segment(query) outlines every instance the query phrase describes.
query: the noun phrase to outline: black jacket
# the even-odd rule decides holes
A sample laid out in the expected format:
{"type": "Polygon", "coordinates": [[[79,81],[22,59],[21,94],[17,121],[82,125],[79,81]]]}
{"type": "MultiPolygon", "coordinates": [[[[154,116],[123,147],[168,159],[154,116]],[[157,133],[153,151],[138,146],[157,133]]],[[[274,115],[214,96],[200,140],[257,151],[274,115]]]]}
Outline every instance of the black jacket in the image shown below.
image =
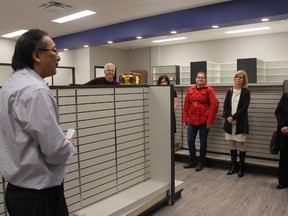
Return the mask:
{"type": "MultiPolygon", "coordinates": [[[[250,90],[247,89],[249,88],[242,88],[236,113],[233,116],[231,113],[231,108],[232,110],[231,104],[232,106],[231,101],[233,93],[233,90],[231,89],[228,90],[224,101],[224,111],[228,117],[232,116],[233,120],[236,120],[236,133],[234,134],[249,134],[248,112],[248,108],[250,103],[250,90]]],[[[223,128],[226,133],[232,134],[232,128],[231,124],[227,121],[226,117],[223,128]]]]}
{"type": "Polygon", "coordinates": [[[281,131],[281,128],[284,126],[288,126],[288,93],[284,93],[281,98],[275,111],[275,115],[277,119],[277,127],[278,131],[281,131]]]}

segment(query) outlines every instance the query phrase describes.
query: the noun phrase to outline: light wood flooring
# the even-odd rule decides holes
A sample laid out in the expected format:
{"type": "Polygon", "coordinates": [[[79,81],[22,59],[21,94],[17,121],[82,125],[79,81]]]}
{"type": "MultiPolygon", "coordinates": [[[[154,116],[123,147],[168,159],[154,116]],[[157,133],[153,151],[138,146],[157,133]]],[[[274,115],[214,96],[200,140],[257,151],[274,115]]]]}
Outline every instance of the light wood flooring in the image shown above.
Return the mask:
{"type": "Polygon", "coordinates": [[[195,172],[195,168],[189,169],[183,169],[184,162],[176,162],[175,165],[176,179],[179,180],[184,181],[184,188],[182,192],[182,197],[172,206],[165,206],[150,214],[154,216],[238,216],[288,216],[288,189],[277,190],[275,187],[278,181],[276,176],[248,173],[247,172],[243,178],[238,178],[237,174],[229,176],[226,175],[227,170],[213,167],[214,168],[205,167],[201,172],[195,172]]]}

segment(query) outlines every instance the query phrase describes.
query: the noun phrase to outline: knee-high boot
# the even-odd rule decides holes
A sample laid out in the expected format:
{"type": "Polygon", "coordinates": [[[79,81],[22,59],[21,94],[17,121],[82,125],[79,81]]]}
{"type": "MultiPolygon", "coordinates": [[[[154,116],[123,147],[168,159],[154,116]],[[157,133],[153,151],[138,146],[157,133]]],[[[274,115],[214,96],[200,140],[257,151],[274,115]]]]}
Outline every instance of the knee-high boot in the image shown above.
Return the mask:
{"type": "Polygon", "coordinates": [[[230,170],[225,174],[230,175],[231,175],[237,172],[237,150],[230,150],[231,158],[231,166],[230,170]]]}
{"type": "Polygon", "coordinates": [[[239,179],[240,178],[244,176],[244,172],[245,160],[246,152],[241,152],[241,150],[239,155],[240,157],[240,165],[238,175],[239,179]]]}

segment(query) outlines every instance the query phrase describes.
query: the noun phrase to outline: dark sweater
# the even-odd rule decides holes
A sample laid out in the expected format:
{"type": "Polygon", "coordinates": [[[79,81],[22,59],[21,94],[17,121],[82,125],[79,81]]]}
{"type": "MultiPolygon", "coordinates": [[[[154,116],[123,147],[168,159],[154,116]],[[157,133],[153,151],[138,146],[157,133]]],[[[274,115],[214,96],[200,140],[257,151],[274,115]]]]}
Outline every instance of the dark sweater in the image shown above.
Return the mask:
{"type": "Polygon", "coordinates": [[[111,81],[113,82],[109,82],[104,78],[106,77],[101,77],[93,79],[88,82],[83,84],[84,85],[119,85],[119,83],[115,80],[111,81]]]}

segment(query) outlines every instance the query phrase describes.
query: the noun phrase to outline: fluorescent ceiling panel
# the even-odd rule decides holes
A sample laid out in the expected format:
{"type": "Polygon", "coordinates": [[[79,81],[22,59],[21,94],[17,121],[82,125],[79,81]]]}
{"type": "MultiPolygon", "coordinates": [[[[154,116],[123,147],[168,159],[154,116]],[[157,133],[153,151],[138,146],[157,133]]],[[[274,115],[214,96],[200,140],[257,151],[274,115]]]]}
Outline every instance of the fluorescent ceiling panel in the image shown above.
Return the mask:
{"type": "Polygon", "coordinates": [[[159,43],[166,42],[175,41],[187,39],[186,37],[174,37],[176,38],[173,38],[163,39],[151,41],[154,43],[159,43]]]}
{"type": "Polygon", "coordinates": [[[0,36],[6,38],[11,38],[19,36],[28,31],[29,30],[19,30],[17,31],[0,36]]]}
{"type": "Polygon", "coordinates": [[[239,30],[235,30],[224,32],[227,34],[235,34],[239,33],[252,32],[256,31],[267,30],[271,29],[270,27],[266,26],[267,27],[252,28],[239,30]]]}
{"type": "Polygon", "coordinates": [[[78,19],[91,15],[96,14],[96,12],[88,10],[86,10],[76,13],[60,18],[52,20],[52,22],[63,23],[77,19],[78,19]]]}

